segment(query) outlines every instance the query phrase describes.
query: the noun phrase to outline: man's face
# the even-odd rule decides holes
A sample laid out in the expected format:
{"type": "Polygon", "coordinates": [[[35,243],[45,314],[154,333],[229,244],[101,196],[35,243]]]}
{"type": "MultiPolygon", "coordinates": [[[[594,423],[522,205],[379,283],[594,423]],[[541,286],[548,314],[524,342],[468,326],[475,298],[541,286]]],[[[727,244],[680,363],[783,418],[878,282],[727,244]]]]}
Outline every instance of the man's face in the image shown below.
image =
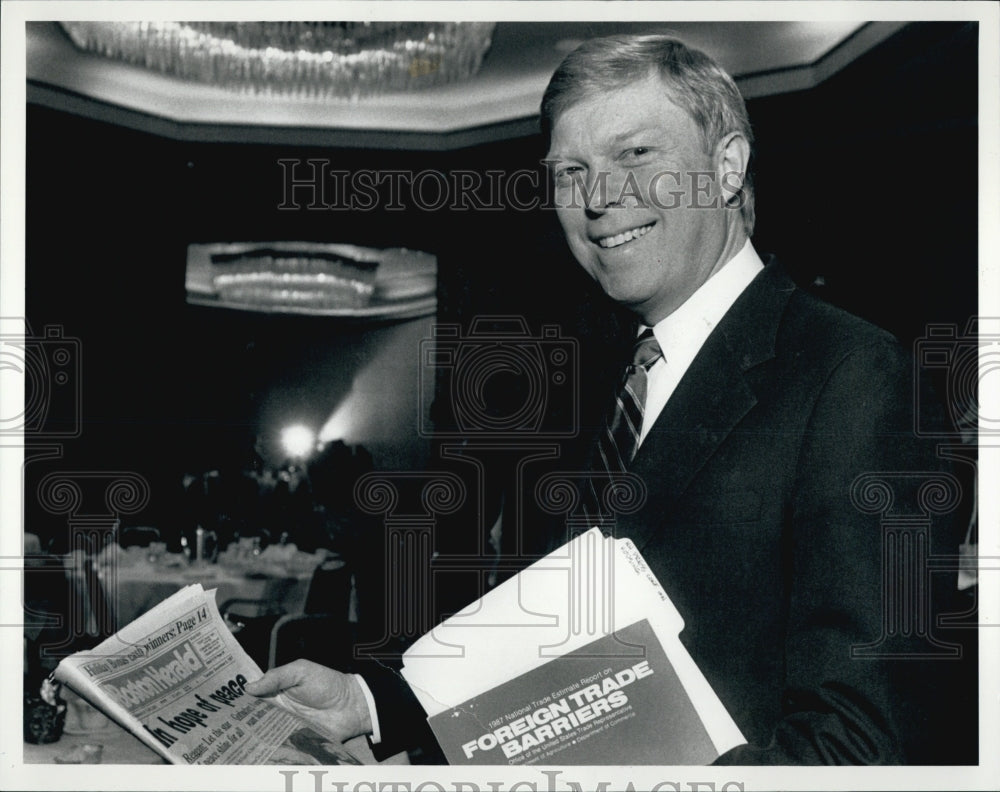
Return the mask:
{"type": "Polygon", "coordinates": [[[585,99],[567,109],[553,127],[548,161],[554,178],[557,212],[571,250],[579,262],[611,298],[636,312],[650,326],[674,311],[740,248],[732,249],[740,226],[738,210],[725,207],[719,183],[724,176],[721,153],[706,153],[698,127],[687,113],[671,101],[660,79],[655,75],[621,89],[585,99]]]}

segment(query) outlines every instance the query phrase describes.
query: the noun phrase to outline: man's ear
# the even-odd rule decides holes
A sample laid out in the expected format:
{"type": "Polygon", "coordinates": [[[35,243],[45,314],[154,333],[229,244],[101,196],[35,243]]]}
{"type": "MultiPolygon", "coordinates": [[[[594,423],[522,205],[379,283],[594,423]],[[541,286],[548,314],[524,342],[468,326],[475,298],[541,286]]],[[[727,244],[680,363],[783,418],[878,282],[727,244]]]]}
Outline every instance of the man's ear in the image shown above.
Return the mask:
{"type": "Polygon", "coordinates": [[[742,189],[745,181],[750,155],[750,145],[744,136],[738,132],[733,132],[723,138],[716,147],[716,175],[723,199],[729,205],[739,205],[742,201],[742,189]]]}

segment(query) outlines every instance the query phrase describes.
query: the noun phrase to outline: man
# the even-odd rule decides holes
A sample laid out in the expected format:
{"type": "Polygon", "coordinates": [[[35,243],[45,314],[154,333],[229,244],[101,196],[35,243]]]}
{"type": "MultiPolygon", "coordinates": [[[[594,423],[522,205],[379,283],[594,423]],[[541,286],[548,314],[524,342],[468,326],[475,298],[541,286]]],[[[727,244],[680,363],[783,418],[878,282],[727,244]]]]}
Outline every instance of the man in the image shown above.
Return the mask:
{"type": "MultiPolygon", "coordinates": [[[[752,137],[745,106],[731,78],[706,56],[664,36],[622,36],[587,42],[567,58],[551,80],[541,106],[558,215],[573,256],[609,297],[635,315],[645,357],[627,367],[630,395],[613,402],[592,446],[590,464],[595,471],[627,471],[644,479],[649,497],[637,513],[616,515],[616,532],[633,539],[686,621],[682,640],[749,742],[718,759],[733,764],[858,764],[955,762],[944,735],[952,725],[930,699],[956,663],[925,656],[946,653],[933,637],[898,631],[883,641],[883,598],[898,594],[883,583],[883,517],[873,500],[890,489],[899,513],[909,513],[919,488],[941,474],[933,454],[915,441],[911,413],[914,398],[909,358],[887,333],[805,295],[775,264],[764,265],[748,240],[754,224],[753,191],[748,176],[752,137]]],[[[356,680],[313,665],[295,664],[268,673],[252,690],[259,695],[278,692],[316,709],[344,736],[372,732],[384,683],[369,678],[376,695],[356,680]]],[[[937,529],[930,536],[938,553],[954,545],[937,529]]]]}

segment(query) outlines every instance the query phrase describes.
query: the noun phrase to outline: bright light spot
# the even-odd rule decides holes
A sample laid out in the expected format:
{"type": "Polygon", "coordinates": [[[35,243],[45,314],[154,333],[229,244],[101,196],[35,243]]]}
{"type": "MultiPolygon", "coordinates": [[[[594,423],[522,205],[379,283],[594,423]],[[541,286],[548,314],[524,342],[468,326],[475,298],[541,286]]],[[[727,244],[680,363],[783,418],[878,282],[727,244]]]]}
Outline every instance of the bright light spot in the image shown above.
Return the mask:
{"type": "Polygon", "coordinates": [[[283,428],[281,435],[281,442],[287,454],[293,458],[302,458],[309,455],[313,451],[315,444],[315,433],[305,425],[297,424],[283,428]]]}

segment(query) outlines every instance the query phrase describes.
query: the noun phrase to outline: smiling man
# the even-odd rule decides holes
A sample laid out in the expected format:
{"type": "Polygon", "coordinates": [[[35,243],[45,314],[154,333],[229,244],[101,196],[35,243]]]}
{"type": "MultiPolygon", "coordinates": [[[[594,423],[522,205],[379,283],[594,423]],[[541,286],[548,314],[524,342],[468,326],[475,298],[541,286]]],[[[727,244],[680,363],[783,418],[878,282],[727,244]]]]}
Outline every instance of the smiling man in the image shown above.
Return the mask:
{"type": "MultiPolygon", "coordinates": [[[[594,443],[589,466],[596,471],[626,471],[643,479],[649,496],[635,513],[611,515],[617,534],[633,538],[686,621],[682,639],[749,741],[719,758],[721,764],[871,764],[950,761],[956,756],[935,697],[957,666],[936,639],[896,620],[891,604],[915,595],[930,607],[937,592],[924,568],[909,569],[921,579],[915,590],[882,574],[889,542],[879,510],[867,507],[868,487],[891,489],[895,514],[931,514],[918,502],[921,486],[949,480],[932,450],[913,436],[913,380],[909,357],[888,333],[802,293],[774,261],[765,266],[751,244],[755,206],[748,170],[753,138],[744,103],[732,79],[710,58],[665,35],[593,39],[570,54],[552,77],[541,106],[559,219],[576,260],[612,299],[631,311],[637,322],[634,358],[623,362],[626,375],[594,443]]],[[[954,552],[958,543],[941,520],[928,535],[937,553],[954,552]]],[[[590,506],[609,516],[595,497],[590,506]]]]}
{"type": "MultiPolygon", "coordinates": [[[[685,620],[682,640],[748,741],[718,758],[727,764],[863,764],[957,762],[958,717],[941,700],[954,690],[946,680],[958,669],[952,645],[933,636],[933,619],[926,610],[955,577],[935,576],[892,554],[883,512],[927,522],[919,539],[930,554],[946,554],[957,546],[947,523],[930,525],[936,510],[925,489],[952,481],[932,452],[913,435],[913,374],[908,356],[890,335],[799,290],[775,262],[764,264],[749,241],[754,222],[753,192],[748,173],[753,138],[743,100],[733,82],[711,59],[664,35],[590,40],[568,56],[551,80],[541,107],[558,216],[575,259],[612,299],[633,313],[636,324],[627,356],[616,367],[606,415],[595,427],[588,467],[598,475],[625,471],[642,479],[648,494],[640,509],[612,515],[592,488],[590,505],[599,521],[634,541],[685,620]],[[895,579],[882,572],[894,565],[917,577],[895,579]],[[895,610],[893,604],[911,596],[919,611],[895,610]]],[[[414,726],[412,721],[377,716],[386,685],[371,675],[369,689],[354,679],[306,663],[272,671],[251,690],[262,695],[282,690],[328,713],[345,732],[360,733],[382,726],[380,739],[414,726]]]]}
{"type": "MultiPolygon", "coordinates": [[[[750,133],[744,110],[739,126],[715,140],[709,130],[702,130],[655,73],[612,91],[584,97],[562,109],[572,98],[559,93],[558,75],[551,85],[542,108],[553,117],[550,151],[546,160],[554,176],[557,212],[573,255],[611,298],[632,310],[650,327],[671,314],[743,248],[752,229],[752,211],[718,211],[722,206],[741,208],[746,200],[742,191],[750,150],[750,133]]],[[[739,96],[732,87],[731,101],[739,96]]],[[[561,70],[571,69],[570,61],[561,70]]]]}

